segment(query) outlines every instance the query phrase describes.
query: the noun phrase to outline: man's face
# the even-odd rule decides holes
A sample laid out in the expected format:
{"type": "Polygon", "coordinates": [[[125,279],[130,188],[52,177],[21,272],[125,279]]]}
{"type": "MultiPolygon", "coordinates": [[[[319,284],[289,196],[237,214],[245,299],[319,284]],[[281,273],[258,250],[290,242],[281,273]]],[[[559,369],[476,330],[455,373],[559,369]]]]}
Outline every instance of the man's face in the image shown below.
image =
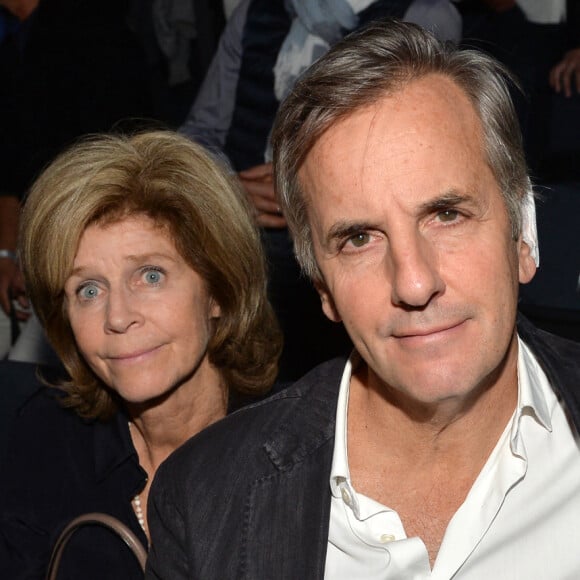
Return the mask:
{"type": "Polygon", "coordinates": [[[536,271],[527,244],[512,239],[508,214],[496,181],[485,159],[481,124],[466,95],[449,78],[432,74],[338,122],[323,134],[307,157],[299,176],[307,198],[315,254],[323,279],[319,287],[327,317],[343,321],[359,353],[369,365],[369,380],[377,379],[396,398],[427,405],[458,398],[465,399],[498,380],[506,368],[515,369],[516,352],[514,331],[518,283],[530,281],[536,271]]]}

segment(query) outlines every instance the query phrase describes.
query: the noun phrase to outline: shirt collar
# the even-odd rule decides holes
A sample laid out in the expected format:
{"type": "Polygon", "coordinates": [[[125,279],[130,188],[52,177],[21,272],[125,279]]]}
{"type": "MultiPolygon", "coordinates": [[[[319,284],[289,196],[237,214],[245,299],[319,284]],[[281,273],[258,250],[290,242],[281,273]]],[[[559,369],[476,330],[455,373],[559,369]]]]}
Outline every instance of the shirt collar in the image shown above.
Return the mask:
{"type": "Polygon", "coordinates": [[[518,361],[517,365],[518,379],[518,402],[515,415],[515,419],[512,428],[512,442],[519,431],[520,419],[524,416],[531,416],[543,427],[548,431],[552,431],[551,417],[554,407],[558,403],[557,398],[545,374],[537,360],[523,340],[518,335],[518,361]]]}
{"type": "Polygon", "coordinates": [[[331,494],[336,497],[342,495],[339,486],[341,482],[350,482],[350,474],[348,465],[347,448],[347,425],[350,382],[353,371],[360,363],[360,357],[356,351],[353,351],[346,363],[340,383],[336,414],[335,441],[330,479],[331,494]]]}

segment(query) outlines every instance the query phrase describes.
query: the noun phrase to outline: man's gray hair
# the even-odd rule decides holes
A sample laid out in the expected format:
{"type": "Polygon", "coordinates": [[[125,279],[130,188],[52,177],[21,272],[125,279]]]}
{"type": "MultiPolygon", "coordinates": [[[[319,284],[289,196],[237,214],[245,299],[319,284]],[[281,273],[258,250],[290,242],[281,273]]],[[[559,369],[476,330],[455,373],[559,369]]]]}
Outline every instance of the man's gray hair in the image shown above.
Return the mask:
{"type": "Polygon", "coordinates": [[[333,123],[402,89],[411,82],[433,73],[445,75],[463,89],[472,103],[482,123],[485,150],[488,163],[503,194],[510,219],[514,240],[520,236],[523,204],[526,192],[531,188],[524,155],[519,124],[510,94],[510,85],[516,86],[514,79],[502,65],[484,53],[470,50],[460,50],[451,45],[443,44],[432,35],[415,25],[391,20],[378,21],[340,41],[307,71],[281,106],[273,130],[274,167],[278,197],[294,240],[296,256],[304,272],[312,278],[321,278],[314,256],[311,230],[307,214],[308,199],[299,182],[298,173],[309,152],[319,138],[333,123]]]}

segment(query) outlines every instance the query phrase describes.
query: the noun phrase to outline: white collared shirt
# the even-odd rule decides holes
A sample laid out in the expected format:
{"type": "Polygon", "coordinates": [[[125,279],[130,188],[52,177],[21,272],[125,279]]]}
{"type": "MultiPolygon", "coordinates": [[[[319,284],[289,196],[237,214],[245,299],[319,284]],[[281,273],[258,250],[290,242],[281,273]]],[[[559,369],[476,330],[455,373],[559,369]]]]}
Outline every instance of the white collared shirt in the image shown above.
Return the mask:
{"type": "Polygon", "coordinates": [[[332,494],[330,524],[325,574],[326,580],[417,580],[421,579],[530,580],[576,580],[580,577],[580,438],[568,420],[563,406],[553,392],[544,373],[525,344],[518,339],[518,403],[514,413],[463,503],[449,523],[432,572],[426,547],[419,537],[407,538],[403,523],[395,511],[357,492],[351,485],[347,453],[347,415],[350,380],[353,368],[359,360],[355,353],[347,363],[341,382],[337,410],[336,433],[330,484],[332,494]]]}
{"type": "MultiPolygon", "coordinates": [[[[566,0],[516,0],[516,3],[529,21],[538,24],[557,24],[566,20],[567,14],[566,0]]],[[[456,3],[460,3],[466,0],[451,0],[456,3]]]]}
{"type": "Polygon", "coordinates": [[[517,3],[529,21],[539,24],[557,24],[566,20],[566,0],[517,0],[517,3]]]}

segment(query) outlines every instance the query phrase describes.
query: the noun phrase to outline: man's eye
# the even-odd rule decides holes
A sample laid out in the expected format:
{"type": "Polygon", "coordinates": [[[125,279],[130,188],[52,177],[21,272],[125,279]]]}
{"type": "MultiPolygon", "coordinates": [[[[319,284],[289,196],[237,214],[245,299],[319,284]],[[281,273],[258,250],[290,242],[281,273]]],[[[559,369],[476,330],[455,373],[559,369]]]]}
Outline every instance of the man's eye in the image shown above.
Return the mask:
{"type": "Polygon", "coordinates": [[[92,283],[86,283],[80,287],[77,291],[78,296],[83,300],[91,300],[97,297],[99,293],[99,290],[96,284],[92,283]]]}
{"type": "Polygon", "coordinates": [[[458,218],[459,214],[458,210],[449,209],[448,210],[444,210],[439,212],[437,215],[438,219],[442,222],[450,222],[454,221],[458,218]]]}
{"type": "Polygon", "coordinates": [[[369,243],[370,239],[370,235],[366,233],[360,233],[350,237],[348,241],[355,247],[359,248],[364,246],[369,243]]]}
{"type": "Polygon", "coordinates": [[[146,283],[150,285],[156,285],[161,282],[163,278],[163,274],[160,270],[156,269],[148,269],[143,273],[143,278],[146,283]]]}

